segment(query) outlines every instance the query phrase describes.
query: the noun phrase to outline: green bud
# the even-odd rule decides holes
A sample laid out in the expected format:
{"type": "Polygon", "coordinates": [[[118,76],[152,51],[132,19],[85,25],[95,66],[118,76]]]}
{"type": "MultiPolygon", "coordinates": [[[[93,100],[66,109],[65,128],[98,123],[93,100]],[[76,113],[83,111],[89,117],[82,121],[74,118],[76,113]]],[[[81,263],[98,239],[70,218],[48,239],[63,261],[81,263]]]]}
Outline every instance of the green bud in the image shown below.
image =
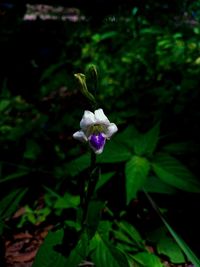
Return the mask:
{"type": "Polygon", "coordinates": [[[95,93],[98,87],[98,74],[97,69],[95,65],[91,64],[90,66],[89,64],[87,71],[88,75],[90,78],[93,85],[93,86],[95,93]]]}
{"type": "Polygon", "coordinates": [[[84,74],[80,73],[76,73],[78,74],[74,74],[74,75],[76,78],[80,86],[80,90],[85,97],[90,101],[93,103],[91,104],[96,104],[96,102],[95,98],[88,90],[86,82],[86,78],[84,74]]]}

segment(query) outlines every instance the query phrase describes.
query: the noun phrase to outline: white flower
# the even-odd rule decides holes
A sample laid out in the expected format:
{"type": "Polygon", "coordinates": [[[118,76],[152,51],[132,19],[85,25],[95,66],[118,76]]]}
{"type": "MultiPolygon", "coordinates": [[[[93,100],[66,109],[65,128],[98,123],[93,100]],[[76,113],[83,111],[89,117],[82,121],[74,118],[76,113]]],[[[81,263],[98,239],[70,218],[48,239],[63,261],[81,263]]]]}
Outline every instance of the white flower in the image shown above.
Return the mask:
{"type": "Polygon", "coordinates": [[[81,130],[74,133],[73,136],[76,139],[83,142],[89,142],[90,147],[91,147],[96,154],[101,154],[103,151],[106,140],[109,140],[114,133],[118,130],[117,126],[113,123],[111,123],[105,115],[102,109],[97,109],[94,113],[90,111],[86,110],[80,122],[80,126],[81,130]]]}

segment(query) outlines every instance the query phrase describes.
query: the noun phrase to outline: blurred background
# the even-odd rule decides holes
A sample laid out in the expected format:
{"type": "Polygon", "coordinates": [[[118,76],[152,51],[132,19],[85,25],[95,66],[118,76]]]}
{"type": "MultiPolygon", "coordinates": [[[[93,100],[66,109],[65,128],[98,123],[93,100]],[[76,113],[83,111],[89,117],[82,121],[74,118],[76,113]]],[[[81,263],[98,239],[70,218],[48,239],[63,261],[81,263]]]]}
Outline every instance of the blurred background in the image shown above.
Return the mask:
{"type": "MultiPolygon", "coordinates": [[[[87,149],[72,138],[72,134],[79,129],[79,122],[85,109],[91,109],[86,99],[82,96],[74,77],[74,73],[87,73],[88,66],[93,63],[98,69],[98,86],[96,90],[99,106],[103,108],[109,119],[117,124],[121,133],[129,126],[133,126],[143,134],[159,122],[160,134],[157,152],[167,151],[176,157],[199,181],[200,99],[200,1],[181,0],[169,1],[136,0],[50,1],[23,1],[19,3],[8,1],[0,1],[0,185],[0,206],[7,209],[1,215],[2,224],[1,233],[7,239],[22,228],[32,230],[45,221],[55,225],[64,216],[60,210],[64,207],[60,202],[55,205],[55,200],[50,190],[54,190],[62,197],[66,191],[75,196],[79,191],[80,181],[77,177],[83,175],[87,165],[81,157],[87,149]],[[8,220],[9,229],[5,228],[5,219],[8,220]],[[17,210],[22,212],[16,215],[17,210]]],[[[198,206],[200,198],[198,193],[182,191],[175,184],[176,192],[152,190],[158,203],[165,211],[174,228],[182,235],[194,251],[200,256],[198,206]]],[[[142,211],[142,225],[135,218],[135,223],[139,225],[144,233],[156,224],[153,218],[143,212],[147,205],[142,195],[138,209],[142,211]]],[[[116,195],[109,203],[116,212],[125,208],[124,201],[118,198],[120,182],[116,185],[110,185],[105,193],[109,197],[109,192],[114,188],[116,195]]],[[[124,162],[117,159],[119,151],[116,160],[109,160],[103,168],[115,170],[122,178],[124,162]]],[[[95,93],[92,79],[88,79],[88,87],[91,93],[95,93]]]]}

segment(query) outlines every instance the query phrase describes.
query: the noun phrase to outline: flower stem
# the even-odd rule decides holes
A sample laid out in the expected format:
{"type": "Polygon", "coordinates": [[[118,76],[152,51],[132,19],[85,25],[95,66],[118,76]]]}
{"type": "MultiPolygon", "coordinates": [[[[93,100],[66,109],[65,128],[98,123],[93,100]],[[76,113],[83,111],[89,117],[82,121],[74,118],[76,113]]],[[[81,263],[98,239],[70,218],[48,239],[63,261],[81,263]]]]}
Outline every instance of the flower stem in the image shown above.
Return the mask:
{"type": "Polygon", "coordinates": [[[88,209],[90,201],[93,196],[96,184],[98,180],[99,176],[100,170],[96,165],[96,154],[93,152],[91,152],[90,172],[88,183],[87,183],[85,191],[85,196],[83,206],[83,221],[82,219],[83,224],[85,224],[87,219],[88,209]]]}

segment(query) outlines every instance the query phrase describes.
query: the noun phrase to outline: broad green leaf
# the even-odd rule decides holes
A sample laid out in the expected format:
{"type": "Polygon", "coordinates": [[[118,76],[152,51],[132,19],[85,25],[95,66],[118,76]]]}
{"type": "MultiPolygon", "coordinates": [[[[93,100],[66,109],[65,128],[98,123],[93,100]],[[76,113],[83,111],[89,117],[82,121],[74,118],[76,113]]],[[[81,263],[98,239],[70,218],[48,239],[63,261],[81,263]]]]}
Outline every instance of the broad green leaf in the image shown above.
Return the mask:
{"type": "Polygon", "coordinates": [[[87,231],[89,238],[93,238],[92,237],[95,233],[98,227],[101,218],[101,214],[103,207],[104,209],[105,204],[104,202],[95,200],[93,200],[89,202],[86,218],[87,231]]]}
{"type": "Polygon", "coordinates": [[[1,99],[3,100],[0,100],[0,112],[4,111],[10,104],[10,101],[5,99],[1,99]]]}
{"type": "Polygon", "coordinates": [[[0,200],[0,208],[1,206],[0,213],[0,217],[1,219],[5,219],[12,215],[17,209],[20,202],[26,193],[27,193],[28,189],[29,188],[20,188],[13,190],[11,193],[7,194],[4,198],[0,200]]]}
{"type": "Polygon", "coordinates": [[[137,252],[145,249],[142,238],[141,237],[138,231],[130,224],[124,221],[124,222],[117,223],[118,229],[117,229],[113,231],[114,235],[114,237],[117,243],[117,247],[121,249],[122,251],[133,252],[137,252]]]}
{"type": "Polygon", "coordinates": [[[127,147],[113,139],[109,141],[108,141],[102,154],[97,156],[97,162],[100,163],[114,163],[127,161],[131,157],[131,153],[127,147]]]}
{"type": "Polygon", "coordinates": [[[165,219],[162,215],[159,208],[147,192],[144,191],[144,192],[149,200],[152,206],[155,210],[162,221],[167,229],[179,246],[185,254],[187,256],[188,260],[192,262],[193,263],[195,267],[200,267],[200,261],[194,253],[185,242],[173,229],[165,219]]]}
{"type": "MultiPolygon", "coordinates": [[[[67,245],[62,243],[65,241],[65,233],[63,229],[59,229],[61,230],[53,231],[49,232],[43,243],[40,247],[33,264],[32,267],[64,267],[68,266],[73,267],[77,267],[87,255],[84,254],[86,250],[86,246],[85,235],[81,238],[75,248],[74,248],[70,251],[68,256],[67,249],[67,245]]],[[[71,240],[71,241],[67,239],[66,241],[70,244],[70,242],[72,242],[75,240],[71,240]]]]}
{"type": "MultiPolygon", "coordinates": [[[[168,144],[161,148],[166,151],[166,152],[178,155],[179,154],[183,154],[190,150],[191,148],[191,147],[188,143],[184,142],[181,142],[177,143],[172,143],[168,144]]],[[[192,147],[194,147],[193,145],[192,147]]]]}
{"type": "Polygon", "coordinates": [[[134,226],[125,221],[119,223],[119,230],[120,230],[125,234],[131,238],[132,242],[134,242],[138,244],[138,246],[139,244],[140,246],[143,241],[139,233],[135,228],[134,226]]]}
{"type": "Polygon", "coordinates": [[[134,198],[136,197],[137,193],[143,186],[147,178],[148,172],[149,174],[150,166],[149,161],[145,158],[137,156],[133,156],[126,164],[125,168],[126,182],[126,194],[127,204],[134,198]]]}
{"type": "Polygon", "coordinates": [[[166,183],[179,189],[191,192],[200,192],[200,184],[198,181],[190,171],[180,162],[176,159],[171,156],[160,154],[155,159],[153,164],[152,165],[154,171],[159,178],[166,183]]]}
{"type": "Polygon", "coordinates": [[[140,134],[136,139],[134,143],[134,150],[136,154],[140,156],[145,155],[151,155],[154,151],[156,148],[159,138],[160,128],[160,124],[157,124],[147,132],[143,134],[140,134]]]}
{"type": "Polygon", "coordinates": [[[148,178],[145,183],[144,186],[145,190],[148,192],[154,193],[167,194],[175,194],[177,191],[177,189],[172,186],[168,184],[167,184],[157,177],[155,176],[148,176],[148,178]]]}
{"type": "Polygon", "coordinates": [[[92,40],[96,42],[99,42],[106,39],[115,37],[117,34],[117,32],[115,31],[109,31],[111,32],[107,32],[103,34],[95,34],[92,36],[92,40]]]}
{"type": "Polygon", "coordinates": [[[75,176],[86,169],[90,166],[90,155],[91,154],[87,153],[71,161],[64,165],[64,169],[66,174],[71,176],[75,176]]]}
{"type": "Polygon", "coordinates": [[[39,144],[37,144],[34,140],[30,139],[28,139],[26,143],[26,148],[24,154],[24,158],[31,159],[31,160],[35,160],[40,153],[41,152],[41,148],[40,148],[39,144]]]}
{"type": "Polygon", "coordinates": [[[103,239],[101,235],[98,233],[96,233],[92,241],[92,242],[96,244],[92,246],[95,247],[91,255],[92,260],[95,264],[96,267],[108,266],[111,267],[129,267],[129,264],[127,260],[125,255],[118,249],[110,244],[107,240],[103,239]]]}
{"type": "Polygon", "coordinates": [[[162,219],[165,225],[175,240],[187,257],[189,261],[191,261],[194,265],[196,267],[200,267],[200,261],[190,248],[188,246],[183,239],[179,237],[179,236],[172,228],[167,222],[164,218],[163,216],[162,219]]]}
{"type": "Polygon", "coordinates": [[[115,138],[116,141],[122,144],[126,147],[130,148],[131,151],[135,150],[134,149],[134,147],[135,139],[136,141],[139,135],[139,133],[135,127],[131,125],[129,125],[125,130],[120,133],[117,133],[116,137],[115,138]]]}
{"type": "Polygon", "coordinates": [[[75,196],[68,193],[65,193],[63,197],[59,196],[59,197],[56,201],[54,205],[54,208],[59,209],[76,208],[80,203],[80,196],[75,196]]]}
{"type": "Polygon", "coordinates": [[[164,238],[160,238],[160,239],[157,245],[157,250],[159,254],[165,255],[169,258],[170,262],[174,263],[175,264],[185,263],[185,259],[184,255],[182,251],[176,242],[171,237],[165,236],[164,238]]]}
{"type": "Polygon", "coordinates": [[[5,182],[12,181],[27,175],[29,173],[28,169],[27,171],[22,171],[16,172],[12,174],[8,175],[2,179],[0,180],[0,184],[4,183],[5,182]]]}
{"type": "Polygon", "coordinates": [[[99,189],[111,179],[115,173],[113,172],[110,172],[106,173],[102,173],[100,176],[95,188],[95,192],[96,191],[99,189]]]}
{"type": "Polygon", "coordinates": [[[163,266],[159,258],[155,255],[151,253],[147,252],[141,252],[139,253],[135,254],[137,255],[132,256],[133,259],[142,266],[145,267],[163,267],[163,266]]]}
{"type": "Polygon", "coordinates": [[[65,267],[67,262],[67,259],[63,256],[61,252],[58,251],[58,247],[56,250],[56,246],[61,245],[62,242],[64,237],[64,231],[63,229],[53,232],[49,232],[47,236],[44,241],[40,247],[33,263],[32,267],[53,267],[51,266],[58,267],[65,267]]]}
{"type": "Polygon", "coordinates": [[[58,62],[60,63],[50,65],[47,69],[45,69],[41,76],[40,81],[40,82],[44,82],[46,80],[51,79],[52,75],[54,78],[56,71],[57,73],[59,69],[59,72],[63,66],[64,69],[64,67],[66,63],[67,62],[58,62]]]}
{"type": "Polygon", "coordinates": [[[148,234],[148,239],[150,242],[155,244],[157,249],[158,254],[167,256],[170,262],[177,264],[184,263],[185,263],[185,257],[182,251],[178,245],[172,237],[170,236],[168,231],[165,226],[163,226],[161,227],[156,229],[148,234]]]}

